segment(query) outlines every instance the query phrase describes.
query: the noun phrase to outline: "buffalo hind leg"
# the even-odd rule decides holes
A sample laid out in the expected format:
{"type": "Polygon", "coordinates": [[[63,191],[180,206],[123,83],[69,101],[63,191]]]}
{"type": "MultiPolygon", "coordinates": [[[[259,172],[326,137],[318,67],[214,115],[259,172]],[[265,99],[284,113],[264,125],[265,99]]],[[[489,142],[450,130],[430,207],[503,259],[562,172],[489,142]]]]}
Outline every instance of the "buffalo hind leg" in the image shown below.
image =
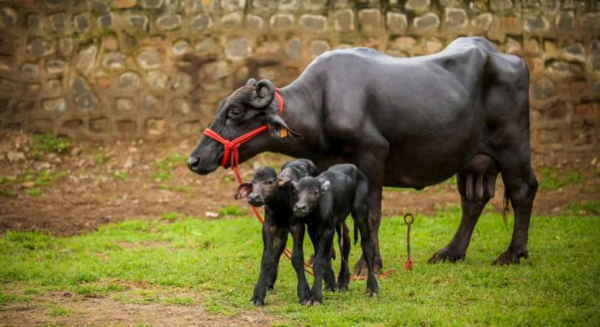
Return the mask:
{"type": "MultiPolygon", "coordinates": [[[[462,216],[460,224],[458,229],[450,243],[445,247],[436,252],[428,261],[429,263],[446,262],[456,262],[465,258],[467,248],[471,240],[472,233],[483,209],[491,197],[486,190],[481,198],[467,198],[467,188],[472,187],[473,177],[470,175],[457,174],[457,181],[459,192],[461,196],[462,216]],[[467,187],[467,183],[472,183],[467,187]]],[[[479,177],[485,180],[485,176],[480,175],[479,177]]]]}
{"type": "Polygon", "coordinates": [[[516,264],[520,263],[520,257],[528,258],[528,253],[527,246],[529,226],[534,199],[537,192],[538,183],[531,167],[529,155],[529,148],[518,153],[508,153],[499,159],[500,169],[505,186],[507,195],[512,205],[515,217],[512,238],[508,249],[493,262],[494,265],[499,265],[516,264]]]}

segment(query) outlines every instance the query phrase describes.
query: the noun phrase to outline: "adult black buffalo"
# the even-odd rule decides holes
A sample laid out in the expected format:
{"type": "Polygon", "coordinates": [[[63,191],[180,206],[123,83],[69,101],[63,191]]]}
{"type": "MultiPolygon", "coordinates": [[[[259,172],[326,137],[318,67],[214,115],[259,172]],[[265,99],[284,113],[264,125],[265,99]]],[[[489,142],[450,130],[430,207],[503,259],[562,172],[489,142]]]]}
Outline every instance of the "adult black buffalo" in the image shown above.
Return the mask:
{"type": "MultiPolygon", "coordinates": [[[[501,172],[505,187],[505,197],[512,202],[515,218],[513,235],[509,248],[495,260],[494,264],[512,264],[527,256],[527,242],[531,211],[537,188],[537,181],[531,168],[529,135],[528,70],[524,62],[517,57],[500,53],[487,39],[469,37],[456,39],[440,53],[414,58],[394,58],[367,48],[359,48],[329,51],[316,58],[298,79],[278,91],[284,103],[281,116],[273,84],[267,80],[250,80],[223,101],[210,128],[224,139],[231,140],[266,124],[270,133],[262,133],[238,147],[241,162],[267,150],[295,157],[310,158],[322,171],[336,163],[353,163],[369,178],[369,220],[372,240],[376,249],[376,271],[382,267],[378,238],[381,215],[382,186],[421,188],[441,182],[456,174],[462,205],[462,217],[459,228],[451,242],[432,256],[430,262],[463,260],[474,227],[484,206],[494,194],[496,175],[501,172]],[[289,137],[281,137],[281,129],[288,130],[289,137]]],[[[216,170],[224,155],[224,147],[212,138],[204,136],[189,157],[188,166],[192,171],[204,175],[216,170]]],[[[355,271],[366,273],[364,258],[356,264],[355,271]]]]}

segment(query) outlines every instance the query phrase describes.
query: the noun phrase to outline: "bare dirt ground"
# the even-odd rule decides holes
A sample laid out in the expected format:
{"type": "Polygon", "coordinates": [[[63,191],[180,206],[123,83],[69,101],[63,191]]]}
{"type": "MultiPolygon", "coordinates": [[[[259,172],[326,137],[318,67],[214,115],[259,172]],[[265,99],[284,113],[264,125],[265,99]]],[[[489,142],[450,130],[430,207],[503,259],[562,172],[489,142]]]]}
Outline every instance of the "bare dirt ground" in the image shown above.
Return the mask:
{"type": "MultiPolygon", "coordinates": [[[[133,141],[105,143],[78,142],[71,140],[69,147],[60,153],[41,151],[31,144],[31,135],[5,131],[0,133],[0,237],[8,230],[48,232],[58,236],[70,236],[94,230],[104,224],[130,219],[155,219],[166,213],[173,212],[205,219],[218,219],[224,214],[223,207],[236,206],[251,214],[245,203],[232,199],[236,184],[231,171],[221,169],[207,176],[198,176],[188,171],[185,161],[197,140],[151,142],[133,141]]],[[[154,325],[185,326],[266,325],[279,319],[256,312],[230,317],[212,315],[198,306],[174,306],[157,304],[139,305],[121,303],[108,298],[83,298],[62,292],[35,296],[34,302],[24,304],[10,303],[0,313],[0,325],[34,325],[55,324],[75,326],[88,325],[135,325],[142,321],[154,325]],[[53,316],[48,314],[50,304],[65,307],[73,313],[68,316],[53,316]]],[[[533,153],[533,162],[538,178],[554,174],[562,175],[576,172],[579,177],[554,190],[542,189],[538,192],[533,213],[547,215],[562,213],[568,203],[600,199],[600,153],[533,153]]],[[[449,182],[417,192],[413,190],[388,189],[384,191],[383,216],[402,215],[407,212],[432,215],[438,210],[461,203],[456,188],[449,182]]],[[[241,170],[244,180],[249,180],[253,170],[262,165],[280,166],[288,158],[271,154],[263,154],[242,165],[241,170]]],[[[500,180],[495,197],[491,203],[494,209],[500,211],[503,191],[500,180]]]]}
{"type": "MultiPolygon", "coordinates": [[[[197,305],[169,305],[152,303],[146,304],[138,304],[124,303],[105,297],[90,297],[74,294],[70,292],[62,291],[33,296],[30,301],[7,304],[0,312],[0,326],[212,326],[218,327],[225,326],[270,326],[274,319],[261,311],[244,312],[231,317],[212,314],[206,311],[197,305]]],[[[9,293],[23,293],[16,287],[9,287],[9,293]]],[[[202,301],[194,294],[185,294],[191,297],[197,302],[202,301]]]]}
{"type": "MultiPolygon", "coordinates": [[[[231,171],[220,169],[207,176],[199,176],[188,171],[185,161],[196,140],[177,142],[149,142],[136,141],[105,143],[72,143],[63,153],[43,152],[35,151],[30,144],[30,135],[13,132],[2,132],[0,147],[0,192],[0,236],[7,230],[30,230],[50,232],[55,235],[67,236],[95,230],[99,225],[129,219],[154,219],[167,212],[173,212],[215,220],[220,208],[234,205],[250,212],[244,202],[232,199],[236,184],[231,171]]],[[[533,162],[538,178],[542,178],[541,167],[548,167],[555,172],[578,170],[583,180],[554,190],[540,190],[535,201],[534,214],[558,214],[568,202],[600,199],[600,162],[598,153],[565,154],[557,153],[533,154],[533,162]]],[[[383,216],[402,215],[406,212],[432,214],[438,209],[461,203],[454,184],[446,183],[420,191],[396,189],[383,191],[383,216]]],[[[264,154],[241,166],[241,171],[245,181],[249,179],[254,169],[266,164],[278,167],[288,159],[280,155],[264,154]]],[[[500,178],[496,196],[490,203],[495,209],[501,210],[502,188],[500,178]]]]}

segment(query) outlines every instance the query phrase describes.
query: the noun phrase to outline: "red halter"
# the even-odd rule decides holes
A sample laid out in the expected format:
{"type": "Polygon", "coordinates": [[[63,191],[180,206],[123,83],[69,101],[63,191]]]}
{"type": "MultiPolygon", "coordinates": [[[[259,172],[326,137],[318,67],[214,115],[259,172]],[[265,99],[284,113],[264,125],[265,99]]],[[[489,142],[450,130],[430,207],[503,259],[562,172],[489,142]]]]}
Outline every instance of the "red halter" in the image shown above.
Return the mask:
{"type": "MultiPolygon", "coordinates": [[[[242,181],[237,170],[239,163],[239,153],[238,149],[240,145],[248,141],[264,131],[268,128],[265,124],[232,140],[227,140],[209,128],[204,130],[203,134],[222,144],[224,148],[224,154],[220,165],[224,167],[227,163],[228,158],[230,158],[230,165],[236,174],[236,178],[240,184],[242,181]]],[[[279,88],[275,88],[275,97],[279,106],[279,113],[282,117],[283,109],[283,101],[279,93],[279,88]]]]}

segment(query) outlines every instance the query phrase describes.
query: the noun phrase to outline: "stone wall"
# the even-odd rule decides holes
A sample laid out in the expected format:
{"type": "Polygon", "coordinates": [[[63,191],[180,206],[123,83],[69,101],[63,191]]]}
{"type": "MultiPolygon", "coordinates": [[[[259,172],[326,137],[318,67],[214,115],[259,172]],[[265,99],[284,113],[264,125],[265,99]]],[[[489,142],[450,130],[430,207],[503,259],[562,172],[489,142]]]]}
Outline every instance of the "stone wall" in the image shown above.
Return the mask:
{"type": "Polygon", "coordinates": [[[296,78],[313,58],[326,50],[352,46],[369,46],[394,56],[405,57],[437,52],[459,35],[486,36],[505,52],[518,55],[525,59],[531,71],[532,141],[535,149],[593,150],[600,148],[600,1],[520,1],[502,0],[480,1],[428,0],[345,1],[341,0],[110,0],[0,0],[0,124],[5,128],[52,133],[87,139],[149,138],[195,138],[213,115],[220,100],[249,77],[269,78],[281,87],[296,78]]]}

